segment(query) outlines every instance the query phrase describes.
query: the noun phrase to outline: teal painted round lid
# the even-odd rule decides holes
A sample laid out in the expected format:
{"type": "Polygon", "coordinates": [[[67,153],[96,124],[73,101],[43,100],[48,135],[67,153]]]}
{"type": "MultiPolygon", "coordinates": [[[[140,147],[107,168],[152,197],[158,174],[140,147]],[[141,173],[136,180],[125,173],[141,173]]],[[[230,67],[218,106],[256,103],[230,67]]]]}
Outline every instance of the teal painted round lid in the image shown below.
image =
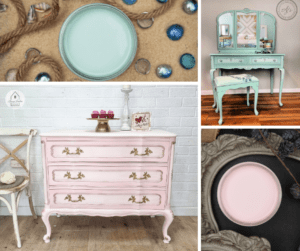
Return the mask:
{"type": "Polygon", "coordinates": [[[70,70],[82,78],[93,81],[101,81],[113,79],[125,72],[132,62],[135,56],[137,48],[137,36],[133,25],[129,18],[120,10],[110,5],[99,3],[94,3],[83,6],[74,11],[65,21],[61,29],[59,39],[59,48],[61,56],[63,60],[70,70]]]}

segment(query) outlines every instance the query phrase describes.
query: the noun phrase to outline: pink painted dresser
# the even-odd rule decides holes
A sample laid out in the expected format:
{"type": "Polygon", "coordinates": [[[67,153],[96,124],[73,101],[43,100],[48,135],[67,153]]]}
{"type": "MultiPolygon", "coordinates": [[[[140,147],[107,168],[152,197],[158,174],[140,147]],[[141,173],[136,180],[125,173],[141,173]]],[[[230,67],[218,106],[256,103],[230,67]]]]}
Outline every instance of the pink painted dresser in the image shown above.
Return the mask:
{"type": "Polygon", "coordinates": [[[67,215],[83,215],[108,217],[117,216],[144,215],[162,215],[166,218],[163,227],[163,241],[168,244],[171,239],[167,232],[174,217],[170,207],[170,201],[174,148],[176,140],[176,135],[165,131],[156,130],[143,132],[124,131],[120,132],[98,133],[92,131],[74,130],[60,130],[41,134],[44,172],[45,200],[45,207],[42,213],[42,218],[47,230],[44,240],[46,243],[50,242],[51,230],[49,219],[50,214],[67,215]]]}

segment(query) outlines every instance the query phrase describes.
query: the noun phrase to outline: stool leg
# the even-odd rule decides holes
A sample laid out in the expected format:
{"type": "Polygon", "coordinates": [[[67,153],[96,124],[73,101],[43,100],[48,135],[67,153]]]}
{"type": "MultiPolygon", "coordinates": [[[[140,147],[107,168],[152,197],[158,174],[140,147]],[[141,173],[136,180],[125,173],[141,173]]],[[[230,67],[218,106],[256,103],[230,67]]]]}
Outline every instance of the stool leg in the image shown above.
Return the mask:
{"type": "Polygon", "coordinates": [[[222,125],[223,121],[222,114],[222,98],[225,93],[223,90],[222,92],[218,92],[218,108],[220,112],[220,118],[218,123],[220,124],[218,125],[222,125]]]}
{"type": "Polygon", "coordinates": [[[250,88],[248,85],[247,90],[247,106],[250,106],[249,99],[250,88]]]}
{"type": "Polygon", "coordinates": [[[254,86],[256,87],[253,86],[254,91],[255,92],[254,107],[254,111],[255,115],[258,115],[259,114],[257,110],[257,106],[258,94],[258,86],[254,86]]]}

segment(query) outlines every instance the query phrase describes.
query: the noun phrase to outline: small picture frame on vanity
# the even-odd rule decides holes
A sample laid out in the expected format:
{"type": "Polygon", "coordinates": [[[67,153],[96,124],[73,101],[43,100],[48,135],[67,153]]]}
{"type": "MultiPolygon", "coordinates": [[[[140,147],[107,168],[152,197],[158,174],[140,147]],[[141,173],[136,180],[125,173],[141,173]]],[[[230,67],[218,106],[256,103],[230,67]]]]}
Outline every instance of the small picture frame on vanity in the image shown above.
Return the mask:
{"type": "Polygon", "coordinates": [[[134,131],[147,131],[151,130],[151,113],[149,112],[140,112],[132,114],[132,123],[131,130],[134,131]]]}

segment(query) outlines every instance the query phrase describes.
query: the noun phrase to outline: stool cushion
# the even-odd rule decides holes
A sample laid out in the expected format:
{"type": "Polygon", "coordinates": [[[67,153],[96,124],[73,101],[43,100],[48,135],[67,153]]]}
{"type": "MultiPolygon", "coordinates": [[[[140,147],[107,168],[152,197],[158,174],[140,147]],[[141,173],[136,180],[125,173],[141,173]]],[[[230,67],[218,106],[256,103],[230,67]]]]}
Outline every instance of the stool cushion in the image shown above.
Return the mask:
{"type": "Polygon", "coordinates": [[[0,182],[0,188],[1,190],[13,188],[18,186],[24,182],[25,178],[25,176],[16,176],[16,181],[14,183],[10,184],[5,184],[0,182]]]}
{"type": "Polygon", "coordinates": [[[247,74],[240,74],[236,75],[220,76],[219,76],[215,78],[215,82],[216,86],[220,87],[221,86],[227,86],[241,84],[247,84],[256,81],[258,82],[259,80],[255,77],[251,75],[247,74]],[[243,78],[249,78],[252,80],[248,82],[245,82],[243,78]]]}

